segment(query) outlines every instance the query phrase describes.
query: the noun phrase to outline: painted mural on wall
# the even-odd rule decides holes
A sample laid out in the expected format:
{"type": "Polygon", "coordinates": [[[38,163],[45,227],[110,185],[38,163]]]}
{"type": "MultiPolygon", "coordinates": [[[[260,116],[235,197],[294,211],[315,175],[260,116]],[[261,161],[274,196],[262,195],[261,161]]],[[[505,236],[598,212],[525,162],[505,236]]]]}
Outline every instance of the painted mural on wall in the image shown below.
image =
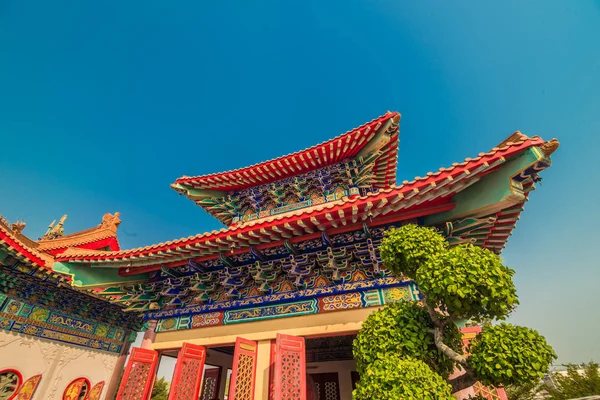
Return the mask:
{"type": "Polygon", "coordinates": [[[71,344],[116,353],[120,352],[127,333],[123,328],[112,326],[88,320],[80,319],[59,312],[55,310],[29,304],[6,295],[0,294],[0,329],[71,344]]]}

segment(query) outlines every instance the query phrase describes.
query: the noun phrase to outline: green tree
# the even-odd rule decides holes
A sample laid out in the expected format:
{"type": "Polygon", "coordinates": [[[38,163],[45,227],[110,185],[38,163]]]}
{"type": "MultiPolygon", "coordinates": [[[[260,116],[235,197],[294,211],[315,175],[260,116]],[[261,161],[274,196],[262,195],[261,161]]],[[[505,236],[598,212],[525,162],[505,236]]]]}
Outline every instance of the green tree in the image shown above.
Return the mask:
{"type": "Polygon", "coordinates": [[[169,389],[169,383],[165,381],[165,380],[162,376],[161,378],[156,380],[154,386],[152,390],[151,399],[154,400],[166,400],[168,399],[169,389]]]}
{"type": "MultiPolygon", "coordinates": [[[[541,379],[556,355],[543,337],[534,330],[505,323],[494,326],[486,322],[483,331],[470,344],[467,356],[462,351],[462,344],[456,323],[463,320],[485,321],[505,319],[518,304],[515,286],[512,281],[514,271],[504,265],[496,254],[470,244],[449,247],[444,238],[432,228],[407,225],[400,228],[388,230],[380,247],[380,254],[385,266],[395,274],[414,279],[426,301],[388,305],[367,318],[354,343],[353,351],[361,377],[354,395],[358,399],[366,398],[365,393],[372,393],[373,400],[398,398],[391,395],[395,391],[387,387],[392,383],[407,390],[415,390],[415,380],[400,373],[394,382],[380,380],[389,368],[388,358],[423,362],[430,372],[447,381],[452,393],[468,387],[479,381],[492,386],[519,384],[541,379]],[[448,380],[449,375],[455,367],[465,371],[461,376],[448,380]]],[[[434,384],[428,377],[424,382],[434,384]]]]}
{"type": "Polygon", "coordinates": [[[600,395],[600,383],[599,364],[592,362],[580,365],[574,364],[569,364],[565,375],[558,373],[551,374],[551,382],[547,383],[544,388],[548,391],[552,400],[564,400],[595,395],[600,395]]]}
{"type": "Polygon", "coordinates": [[[409,358],[401,358],[397,353],[377,359],[361,372],[360,382],[353,394],[354,400],[393,399],[456,400],[451,392],[451,388],[439,374],[437,374],[422,361],[409,358]]]}
{"type": "Polygon", "coordinates": [[[534,400],[537,394],[541,392],[542,386],[542,381],[540,380],[539,382],[533,381],[532,382],[518,385],[508,385],[504,387],[506,393],[509,400],[534,400]]]}

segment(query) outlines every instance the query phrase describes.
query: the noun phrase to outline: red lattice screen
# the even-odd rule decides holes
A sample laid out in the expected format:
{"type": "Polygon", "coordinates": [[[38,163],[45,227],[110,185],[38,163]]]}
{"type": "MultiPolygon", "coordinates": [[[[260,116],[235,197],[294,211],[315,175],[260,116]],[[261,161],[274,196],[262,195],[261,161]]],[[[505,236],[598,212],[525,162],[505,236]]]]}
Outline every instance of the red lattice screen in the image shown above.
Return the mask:
{"type": "Polygon", "coordinates": [[[195,345],[187,343],[183,343],[183,345],[179,352],[172,381],[168,400],[179,400],[198,399],[199,395],[203,369],[206,357],[206,349],[202,346],[195,345]]]}
{"type": "Polygon", "coordinates": [[[237,338],[235,348],[232,373],[228,400],[254,400],[254,393],[256,373],[257,349],[257,343],[255,342],[240,338],[237,338]]]}
{"type": "Polygon", "coordinates": [[[158,353],[152,350],[134,347],[131,354],[120,385],[116,400],[149,400],[154,382],[155,374],[158,363],[158,353]]]}
{"type": "Polygon", "coordinates": [[[306,359],[305,342],[304,338],[287,335],[278,334],[276,340],[275,356],[274,375],[274,400],[306,400],[306,359]]]}

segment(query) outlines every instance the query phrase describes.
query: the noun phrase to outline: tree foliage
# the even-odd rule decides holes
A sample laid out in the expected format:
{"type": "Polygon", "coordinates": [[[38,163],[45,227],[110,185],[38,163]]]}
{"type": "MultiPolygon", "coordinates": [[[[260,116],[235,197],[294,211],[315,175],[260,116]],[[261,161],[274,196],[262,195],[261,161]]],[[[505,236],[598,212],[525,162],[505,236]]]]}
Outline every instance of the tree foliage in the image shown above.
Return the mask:
{"type": "MultiPolygon", "coordinates": [[[[443,237],[432,228],[406,225],[400,228],[388,230],[380,247],[380,254],[385,266],[397,275],[403,275],[414,279],[425,299],[425,304],[409,303],[387,305],[366,320],[354,343],[354,352],[359,372],[369,376],[370,387],[378,393],[381,387],[389,388],[390,381],[383,378],[383,369],[390,368],[388,358],[423,362],[442,379],[446,379],[455,366],[465,370],[464,374],[449,381],[454,392],[470,386],[478,380],[493,386],[527,382],[542,376],[556,356],[543,337],[533,330],[504,323],[496,326],[489,324],[473,341],[469,349],[470,355],[462,355],[462,346],[455,323],[459,320],[489,320],[506,318],[518,303],[515,286],[512,281],[514,271],[504,265],[496,254],[470,244],[463,244],[450,248],[443,237]],[[377,379],[384,379],[381,385],[377,384],[377,379]]],[[[412,386],[413,382],[402,374],[396,375],[398,387],[412,386]]],[[[376,397],[384,399],[398,397],[376,397]]]]}
{"type": "Polygon", "coordinates": [[[380,256],[386,268],[398,276],[403,275],[415,280],[416,271],[422,266],[425,265],[433,258],[439,254],[443,253],[447,246],[445,239],[431,228],[425,228],[410,224],[397,229],[393,229],[389,230],[385,233],[386,237],[379,248],[380,252],[380,256]]]}
{"type": "Polygon", "coordinates": [[[165,381],[165,380],[162,376],[161,378],[157,379],[152,390],[151,397],[152,400],[166,400],[168,399],[169,391],[169,383],[165,381]]]}
{"type": "Polygon", "coordinates": [[[522,384],[539,381],[545,374],[555,356],[554,352],[543,337],[537,331],[524,327],[515,326],[510,324],[502,323],[502,324],[490,327],[478,335],[477,339],[470,344],[470,353],[469,362],[482,383],[493,386],[522,384]]]}
{"type": "Polygon", "coordinates": [[[553,372],[551,382],[547,383],[544,388],[548,391],[552,400],[564,400],[595,395],[600,395],[600,383],[599,364],[592,362],[579,365],[573,364],[567,365],[567,371],[565,375],[553,372]]]}
{"type": "MultiPolygon", "coordinates": [[[[358,372],[362,374],[365,369],[377,359],[385,359],[390,354],[394,354],[423,361],[436,372],[446,379],[451,374],[454,368],[454,362],[446,357],[436,346],[432,336],[429,331],[433,329],[433,323],[428,313],[423,306],[415,302],[397,302],[373,313],[365,320],[353,346],[353,352],[357,365],[358,372]]],[[[446,330],[444,339],[458,349],[461,344],[461,334],[455,325],[446,330]]]]}
{"type": "Polygon", "coordinates": [[[527,383],[521,384],[505,385],[504,388],[507,395],[508,400],[534,400],[538,397],[538,393],[540,393],[542,385],[542,381],[532,381],[527,383]]]}
{"type": "Polygon", "coordinates": [[[451,388],[442,377],[434,372],[422,361],[409,358],[403,358],[396,354],[391,354],[386,357],[377,358],[361,373],[361,377],[353,394],[354,400],[375,400],[408,399],[439,400],[455,400],[451,393],[451,388]]]}
{"type": "Polygon", "coordinates": [[[419,283],[419,289],[427,294],[427,300],[430,305],[445,311],[460,318],[476,319],[487,318],[505,318],[518,303],[515,286],[512,281],[514,271],[503,265],[497,255],[485,249],[468,244],[463,244],[442,252],[418,269],[415,280],[419,283]]]}

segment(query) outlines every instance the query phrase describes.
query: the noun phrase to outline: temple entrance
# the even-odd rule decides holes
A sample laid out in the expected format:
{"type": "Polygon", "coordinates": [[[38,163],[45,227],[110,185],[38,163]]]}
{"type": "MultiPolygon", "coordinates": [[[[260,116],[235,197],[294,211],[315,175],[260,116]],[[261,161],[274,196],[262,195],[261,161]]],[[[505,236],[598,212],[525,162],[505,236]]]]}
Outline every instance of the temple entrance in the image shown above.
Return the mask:
{"type": "Polygon", "coordinates": [[[309,387],[311,386],[314,393],[313,398],[307,398],[310,400],[351,400],[354,380],[357,380],[356,365],[353,359],[352,350],[352,345],[355,335],[344,335],[340,336],[315,337],[306,339],[307,379],[309,387]]]}
{"type": "MultiPolygon", "coordinates": [[[[355,363],[352,357],[352,345],[355,335],[312,337],[307,338],[278,334],[276,340],[262,341],[261,362],[259,358],[259,343],[239,337],[234,345],[207,347],[186,343],[179,349],[161,351],[160,359],[170,358],[174,365],[168,400],[187,399],[210,400],[244,400],[259,399],[280,400],[294,399],[307,400],[351,400],[353,387],[357,378],[355,363]],[[258,386],[257,379],[265,384],[258,386]]],[[[148,400],[155,378],[159,356],[156,351],[135,348],[125,373],[118,399],[128,400],[148,400]]]]}

